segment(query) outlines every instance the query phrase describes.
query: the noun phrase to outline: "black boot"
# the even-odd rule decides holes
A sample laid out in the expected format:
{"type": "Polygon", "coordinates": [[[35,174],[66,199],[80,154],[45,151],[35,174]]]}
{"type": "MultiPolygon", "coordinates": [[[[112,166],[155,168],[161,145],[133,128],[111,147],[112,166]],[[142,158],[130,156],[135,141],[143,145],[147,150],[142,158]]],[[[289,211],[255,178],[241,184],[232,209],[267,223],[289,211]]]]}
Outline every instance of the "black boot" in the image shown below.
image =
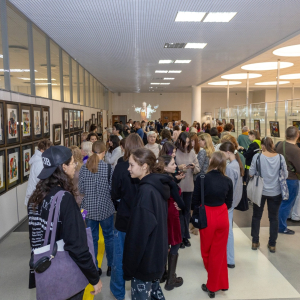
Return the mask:
{"type": "Polygon", "coordinates": [[[215,293],[208,290],[206,284],[202,284],[201,289],[202,287],[202,290],[208,293],[209,298],[215,298],[215,293]]]}
{"type": "Polygon", "coordinates": [[[180,277],[176,277],[176,273],[175,275],[177,263],[178,257],[180,255],[176,254],[169,254],[168,259],[168,274],[167,281],[165,285],[165,289],[169,291],[173,289],[175,288],[173,287],[180,287],[183,283],[183,279],[180,277]]]}
{"type": "Polygon", "coordinates": [[[165,270],[163,275],[161,279],[160,278],[160,283],[164,283],[167,279],[168,275],[167,268],[167,263],[165,266],[165,270]]]}

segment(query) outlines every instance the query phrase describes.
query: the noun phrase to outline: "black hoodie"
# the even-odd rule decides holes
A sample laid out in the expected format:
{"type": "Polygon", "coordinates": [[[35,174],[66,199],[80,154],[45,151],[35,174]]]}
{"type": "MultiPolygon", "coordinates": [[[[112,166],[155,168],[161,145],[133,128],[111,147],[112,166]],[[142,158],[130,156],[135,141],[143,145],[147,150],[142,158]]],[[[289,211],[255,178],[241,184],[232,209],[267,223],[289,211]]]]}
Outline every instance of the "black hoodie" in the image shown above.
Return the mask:
{"type": "Polygon", "coordinates": [[[132,211],[125,240],[123,259],[123,265],[124,279],[129,280],[136,278],[143,281],[152,281],[161,278],[167,261],[168,249],[168,231],[167,226],[168,204],[167,200],[170,198],[170,191],[169,182],[173,179],[169,176],[164,174],[157,174],[153,173],[146,176],[140,181],[136,199],[138,199],[132,211]]]}

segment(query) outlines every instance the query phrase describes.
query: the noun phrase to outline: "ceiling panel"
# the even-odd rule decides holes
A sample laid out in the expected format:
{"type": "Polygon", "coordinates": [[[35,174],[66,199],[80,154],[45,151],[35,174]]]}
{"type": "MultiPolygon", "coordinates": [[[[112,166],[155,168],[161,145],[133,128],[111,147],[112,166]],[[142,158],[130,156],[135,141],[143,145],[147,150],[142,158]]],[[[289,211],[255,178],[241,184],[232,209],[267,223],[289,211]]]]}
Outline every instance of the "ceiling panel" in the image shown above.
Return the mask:
{"type": "Polygon", "coordinates": [[[166,92],[183,92],[190,91],[190,86],[201,84],[214,77],[225,72],[288,38],[296,35],[300,29],[299,15],[300,7],[300,1],[290,0],[257,0],[253,1],[245,0],[141,0],[63,0],[26,0],[10,0],[17,7],[99,80],[113,92],[148,92],[153,77],[156,69],[182,69],[182,74],[174,74],[175,79],[170,85],[163,88],[166,92]],[[176,15],[178,11],[231,12],[238,12],[230,23],[214,23],[174,22],[176,15]],[[168,49],[164,48],[165,43],[178,43],[192,42],[197,43],[203,42],[208,44],[203,50],[195,49],[168,49]],[[192,59],[191,64],[180,64],[158,65],[159,59],[192,59]]]}

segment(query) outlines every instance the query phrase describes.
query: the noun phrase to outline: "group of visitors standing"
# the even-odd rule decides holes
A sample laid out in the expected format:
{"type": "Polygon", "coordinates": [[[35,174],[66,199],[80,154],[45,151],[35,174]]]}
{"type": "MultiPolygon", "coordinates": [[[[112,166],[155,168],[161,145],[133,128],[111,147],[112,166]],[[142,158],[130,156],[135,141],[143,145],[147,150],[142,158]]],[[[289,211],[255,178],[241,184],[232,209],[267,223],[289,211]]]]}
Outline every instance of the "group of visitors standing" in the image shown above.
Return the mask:
{"type": "MultiPolygon", "coordinates": [[[[276,144],[276,150],[271,137],[261,139],[258,132],[244,127],[242,135],[236,139],[231,135],[232,125],[212,127],[208,124],[195,122],[191,126],[182,120],[163,124],[159,121],[148,123],[130,120],[125,126],[115,123],[107,144],[99,140],[98,134],[93,130],[84,138],[80,149],[74,146],[69,149],[62,146],[53,146],[45,140],[39,143],[39,148],[31,160],[31,171],[26,198],[28,209],[30,238],[32,253],[51,241],[44,241],[52,198],[59,191],[64,191],[60,207],[59,219],[56,240],[63,240],[65,249],[93,287],[93,296],[101,291],[102,285],[100,278],[102,271],[97,262],[99,234],[103,233],[108,268],[105,275],[111,276],[110,291],[117,300],[125,299],[125,280],[131,280],[131,299],[165,299],[160,284],[165,282],[164,289],[169,290],[181,287],[184,283],[184,278],[178,276],[176,271],[180,249],[191,246],[190,234],[200,232],[201,255],[208,275],[207,282],[200,287],[213,299],[216,292],[229,290],[228,268],[235,268],[233,224],[233,212],[248,195],[244,195],[250,176],[257,175],[259,162],[264,183],[260,207],[254,203],[251,230],[253,251],[260,247],[259,230],[265,202],[268,202],[270,226],[269,251],[275,253],[278,233],[293,234],[292,230],[288,229],[286,222],[292,210],[299,191],[300,167],[300,149],[296,144],[300,134],[296,127],[287,128],[285,141],[276,144]],[[201,206],[203,194],[207,226],[199,230],[190,225],[191,214],[201,206]],[[88,249],[85,226],[91,228],[94,249],[88,249]],[[289,198],[282,201],[281,180],[287,181],[289,198]],[[85,223],[82,217],[81,210],[85,212],[85,223]]],[[[68,299],[84,299],[85,291],[80,289],[68,299]]],[[[35,268],[31,265],[31,275],[35,268]]]]}

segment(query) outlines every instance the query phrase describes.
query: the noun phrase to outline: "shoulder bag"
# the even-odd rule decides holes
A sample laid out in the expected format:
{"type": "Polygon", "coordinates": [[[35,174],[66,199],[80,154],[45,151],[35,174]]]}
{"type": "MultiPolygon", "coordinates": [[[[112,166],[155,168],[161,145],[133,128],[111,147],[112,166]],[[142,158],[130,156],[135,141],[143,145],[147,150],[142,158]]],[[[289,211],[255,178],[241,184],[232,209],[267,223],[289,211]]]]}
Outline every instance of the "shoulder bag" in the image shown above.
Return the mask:
{"type": "Polygon", "coordinates": [[[252,177],[250,179],[248,183],[247,190],[247,197],[254,203],[260,207],[261,203],[262,194],[264,183],[262,176],[261,178],[261,173],[260,158],[261,154],[259,154],[256,161],[256,174],[252,177]]]}
{"type": "Polygon", "coordinates": [[[201,184],[201,206],[195,206],[191,219],[191,222],[195,228],[202,229],[206,228],[207,226],[207,220],[205,207],[204,202],[204,181],[205,175],[201,174],[200,176],[201,184]]]}
{"type": "Polygon", "coordinates": [[[280,163],[279,176],[279,180],[281,189],[282,197],[283,200],[288,200],[289,198],[289,192],[287,184],[286,179],[284,176],[282,166],[283,161],[282,163],[281,155],[279,153],[280,159],[280,163]]]}
{"type": "MultiPolygon", "coordinates": [[[[64,244],[63,240],[55,241],[57,226],[60,210],[60,205],[63,195],[67,191],[60,191],[53,196],[48,218],[43,247],[34,250],[32,266],[35,272],[36,288],[36,300],[65,300],[75,295],[84,289],[89,283],[87,279],[78,266],[70,256],[68,251],[64,251],[64,244]],[[50,245],[47,244],[49,238],[51,223],[53,226],[51,237],[50,245]],[[53,211],[56,206],[55,212],[53,211]]],[[[95,263],[92,235],[90,228],[87,228],[87,241],[89,249],[95,263]]]]}

